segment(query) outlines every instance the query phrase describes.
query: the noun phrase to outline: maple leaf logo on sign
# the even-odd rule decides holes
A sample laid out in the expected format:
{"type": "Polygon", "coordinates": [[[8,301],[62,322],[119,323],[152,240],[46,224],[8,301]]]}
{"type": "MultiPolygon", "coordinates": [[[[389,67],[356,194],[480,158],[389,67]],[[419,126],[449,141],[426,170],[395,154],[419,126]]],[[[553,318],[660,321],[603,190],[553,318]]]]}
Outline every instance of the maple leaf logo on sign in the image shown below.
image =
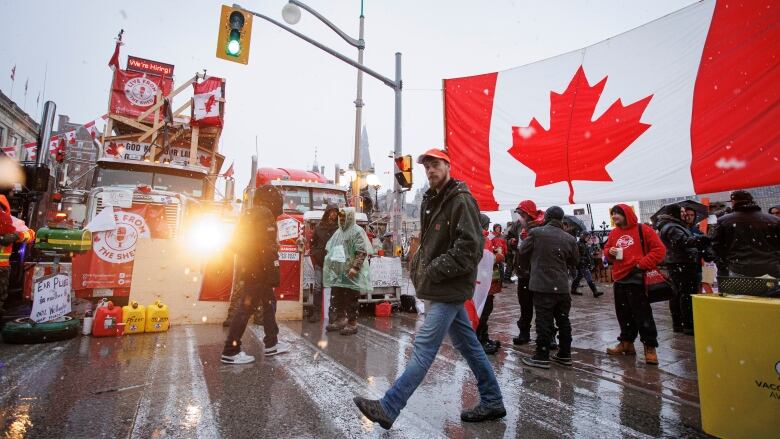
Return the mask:
{"type": "Polygon", "coordinates": [[[536,173],[535,186],[539,187],[565,181],[569,188],[569,203],[574,204],[574,189],[572,184],[573,180],[594,181],[613,181],[605,168],[652,125],[639,122],[653,94],[625,107],[619,98],[597,119],[593,121],[594,112],[607,81],[607,76],[591,87],[581,65],[564,92],[560,93],[550,92],[550,128],[546,131],[534,117],[527,127],[512,126],[513,145],[508,151],[511,156],[536,173]]]}

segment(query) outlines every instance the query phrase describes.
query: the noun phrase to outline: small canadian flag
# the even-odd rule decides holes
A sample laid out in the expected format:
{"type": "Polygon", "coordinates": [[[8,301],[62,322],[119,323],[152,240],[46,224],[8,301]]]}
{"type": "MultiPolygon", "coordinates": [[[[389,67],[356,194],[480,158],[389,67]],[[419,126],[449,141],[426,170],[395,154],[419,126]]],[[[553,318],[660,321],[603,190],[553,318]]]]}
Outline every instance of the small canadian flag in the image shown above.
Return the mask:
{"type": "Polygon", "coordinates": [[[59,136],[52,136],[49,143],[49,151],[51,152],[55,152],[60,146],[60,140],[59,136]]]}
{"type": "Polygon", "coordinates": [[[76,132],[77,131],[73,130],[65,133],[67,134],[65,134],[67,140],[67,144],[71,145],[75,145],[76,143],[76,132]]]}
{"type": "Polygon", "coordinates": [[[84,125],[84,127],[88,132],[94,141],[95,138],[96,139],[98,133],[96,125],[96,120],[93,120],[84,125]]]}

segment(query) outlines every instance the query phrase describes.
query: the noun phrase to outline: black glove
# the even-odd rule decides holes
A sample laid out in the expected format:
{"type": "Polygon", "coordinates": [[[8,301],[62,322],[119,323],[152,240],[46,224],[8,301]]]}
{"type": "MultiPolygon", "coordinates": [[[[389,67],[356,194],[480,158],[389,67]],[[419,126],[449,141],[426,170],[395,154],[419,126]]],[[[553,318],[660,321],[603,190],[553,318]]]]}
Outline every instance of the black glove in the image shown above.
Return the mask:
{"type": "Polygon", "coordinates": [[[12,244],[17,241],[18,237],[16,234],[12,233],[10,234],[6,234],[0,235],[0,245],[5,246],[11,245],[12,244]]]}

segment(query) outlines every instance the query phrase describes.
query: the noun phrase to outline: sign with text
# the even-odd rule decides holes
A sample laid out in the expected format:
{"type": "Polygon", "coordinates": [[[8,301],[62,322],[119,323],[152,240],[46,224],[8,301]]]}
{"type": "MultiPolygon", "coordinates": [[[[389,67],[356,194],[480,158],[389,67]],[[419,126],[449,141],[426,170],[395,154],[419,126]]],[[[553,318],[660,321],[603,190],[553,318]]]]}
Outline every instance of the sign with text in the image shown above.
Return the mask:
{"type": "Polygon", "coordinates": [[[132,207],[133,195],[133,190],[113,190],[111,191],[105,191],[103,197],[103,204],[106,206],[115,206],[119,207],[128,208],[132,207]]]}
{"type": "Polygon", "coordinates": [[[128,56],[127,65],[127,70],[136,72],[153,74],[168,77],[173,77],[174,66],[170,64],[154,61],[132,56],[128,56]]]}
{"type": "Polygon", "coordinates": [[[400,258],[392,257],[372,257],[370,260],[370,277],[374,287],[394,287],[402,285],[402,270],[400,258]]]}
{"type": "Polygon", "coordinates": [[[33,304],[30,318],[37,323],[47,322],[61,317],[71,312],[71,280],[69,275],[65,274],[56,274],[38,279],[33,286],[33,304]]]}
{"type": "MultiPolygon", "coordinates": [[[[143,142],[127,141],[109,141],[104,146],[104,150],[105,156],[130,160],[143,160],[147,159],[151,160],[151,154],[152,144],[143,142]]],[[[155,159],[162,162],[167,161],[176,164],[188,164],[190,156],[190,149],[181,147],[166,147],[164,148],[158,148],[158,157],[155,159]]],[[[209,153],[199,151],[198,156],[197,163],[205,167],[210,167],[211,158],[209,153]]]]}

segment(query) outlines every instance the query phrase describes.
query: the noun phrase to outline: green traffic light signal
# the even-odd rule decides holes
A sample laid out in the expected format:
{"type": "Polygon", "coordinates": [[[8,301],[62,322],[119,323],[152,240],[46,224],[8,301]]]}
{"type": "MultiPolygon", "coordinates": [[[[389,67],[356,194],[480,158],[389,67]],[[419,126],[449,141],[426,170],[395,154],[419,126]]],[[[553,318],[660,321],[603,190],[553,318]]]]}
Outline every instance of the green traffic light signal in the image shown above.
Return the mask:
{"type": "Polygon", "coordinates": [[[244,25],[244,15],[240,12],[234,11],[230,14],[229,21],[231,30],[229,36],[228,43],[226,47],[226,53],[231,56],[238,56],[241,51],[241,30],[244,25]]]}
{"type": "Polygon", "coordinates": [[[231,56],[238,56],[241,50],[240,37],[240,32],[236,30],[232,30],[230,34],[229,40],[226,49],[226,53],[231,56]]]}

